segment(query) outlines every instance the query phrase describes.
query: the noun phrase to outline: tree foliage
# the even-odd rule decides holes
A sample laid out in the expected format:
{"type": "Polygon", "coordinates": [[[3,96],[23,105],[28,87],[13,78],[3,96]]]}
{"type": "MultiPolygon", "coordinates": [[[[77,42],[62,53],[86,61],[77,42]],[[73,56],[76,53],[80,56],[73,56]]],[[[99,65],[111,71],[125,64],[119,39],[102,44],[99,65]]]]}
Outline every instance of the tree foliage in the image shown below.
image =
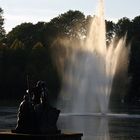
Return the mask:
{"type": "Polygon", "coordinates": [[[0,43],[1,41],[5,36],[5,31],[3,26],[4,24],[3,11],[3,10],[0,6],[0,43]]]}

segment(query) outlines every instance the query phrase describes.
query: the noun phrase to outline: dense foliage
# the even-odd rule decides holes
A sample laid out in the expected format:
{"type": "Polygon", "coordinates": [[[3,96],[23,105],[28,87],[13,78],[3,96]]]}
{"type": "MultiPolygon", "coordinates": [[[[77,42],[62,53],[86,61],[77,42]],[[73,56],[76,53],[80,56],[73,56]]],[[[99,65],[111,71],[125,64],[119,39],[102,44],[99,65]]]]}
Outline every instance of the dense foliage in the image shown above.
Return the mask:
{"type": "MultiPolygon", "coordinates": [[[[23,23],[19,25],[12,29],[9,33],[5,34],[5,31],[3,27],[4,21],[3,15],[3,11],[0,7],[0,87],[1,91],[0,94],[0,98],[13,98],[13,99],[21,97],[25,92],[27,88],[27,75],[29,78],[29,83],[31,87],[34,86],[37,81],[41,79],[46,81],[50,92],[50,96],[52,99],[56,98],[58,94],[61,87],[61,76],[60,72],[62,69],[62,63],[56,63],[58,60],[57,54],[59,53],[59,59],[60,61],[60,57],[68,57],[67,50],[63,46],[65,45],[61,42],[60,38],[73,42],[76,42],[78,46],[80,41],[86,38],[88,31],[88,27],[91,21],[91,16],[84,17],[86,16],[79,11],[73,11],[71,10],[54,18],[49,22],[38,22],[37,24],[27,23],[23,23]]],[[[107,39],[107,43],[109,43],[112,37],[116,34],[119,38],[123,36],[127,33],[127,42],[130,43],[131,41],[131,48],[129,68],[128,72],[129,76],[130,87],[127,94],[124,99],[126,103],[133,104],[139,104],[140,96],[140,15],[131,20],[125,17],[119,20],[116,24],[111,21],[106,21],[106,26],[107,34],[106,32],[107,39]]]]}

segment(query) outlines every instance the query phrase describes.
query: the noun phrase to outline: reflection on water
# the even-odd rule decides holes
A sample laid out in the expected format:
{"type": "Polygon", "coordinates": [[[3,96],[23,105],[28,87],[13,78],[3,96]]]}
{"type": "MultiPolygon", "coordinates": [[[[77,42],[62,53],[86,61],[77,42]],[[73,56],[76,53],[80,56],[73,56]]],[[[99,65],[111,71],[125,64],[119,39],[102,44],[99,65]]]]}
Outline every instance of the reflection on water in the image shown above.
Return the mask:
{"type": "Polygon", "coordinates": [[[140,116],[118,115],[110,115],[106,116],[94,115],[68,115],[65,114],[61,115],[58,121],[58,125],[61,130],[65,132],[78,132],[83,133],[83,136],[82,140],[136,140],[140,139],[140,116]]]}

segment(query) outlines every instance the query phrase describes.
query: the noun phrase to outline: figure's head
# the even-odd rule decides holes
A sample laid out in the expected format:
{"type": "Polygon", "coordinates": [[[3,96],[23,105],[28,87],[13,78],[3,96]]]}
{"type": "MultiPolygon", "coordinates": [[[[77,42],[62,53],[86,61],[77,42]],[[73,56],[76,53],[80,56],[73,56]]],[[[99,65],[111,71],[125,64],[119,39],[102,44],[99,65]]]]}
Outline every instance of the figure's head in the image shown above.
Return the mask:
{"type": "Polygon", "coordinates": [[[37,88],[46,88],[46,82],[44,81],[39,80],[36,85],[37,88]]]}
{"type": "Polygon", "coordinates": [[[45,81],[41,81],[41,80],[37,82],[36,87],[37,88],[39,92],[43,93],[43,91],[46,95],[48,91],[46,82],[45,81]]]}
{"type": "Polygon", "coordinates": [[[45,102],[47,97],[48,92],[47,88],[46,83],[45,81],[41,81],[41,80],[37,82],[36,86],[37,90],[40,95],[40,98],[41,102],[45,102]]]}

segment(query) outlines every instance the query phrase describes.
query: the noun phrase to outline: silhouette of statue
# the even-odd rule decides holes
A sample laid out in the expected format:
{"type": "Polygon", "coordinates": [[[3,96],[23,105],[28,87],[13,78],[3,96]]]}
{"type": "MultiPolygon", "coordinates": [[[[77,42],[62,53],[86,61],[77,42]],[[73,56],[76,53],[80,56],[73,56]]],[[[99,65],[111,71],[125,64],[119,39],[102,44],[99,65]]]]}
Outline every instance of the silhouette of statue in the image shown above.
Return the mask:
{"type": "Polygon", "coordinates": [[[42,134],[51,134],[58,133],[60,132],[57,127],[57,123],[56,125],[58,119],[59,113],[60,115],[60,110],[57,109],[51,106],[47,101],[46,97],[41,97],[41,102],[40,104],[36,106],[35,110],[37,118],[38,126],[38,132],[42,134]]]}
{"type": "Polygon", "coordinates": [[[57,122],[60,112],[60,110],[56,109],[57,108],[51,106],[49,103],[47,95],[48,95],[48,91],[46,85],[47,84],[43,81],[38,81],[36,87],[29,93],[24,95],[23,101],[20,103],[17,116],[18,117],[17,121],[17,125],[15,130],[12,130],[13,133],[25,133],[29,134],[33,133],[37,134],[53,134],[60,133],[60,129],[59,131],[57,127],[57,122]],[[32,94],[33,98],[32,102],[31,100],[30,93],[32,94]]]}
{"type": "Polygon", "coordinates": [[[39,81],[37,85],[39,85],[36,87],[40,88],[37,90],[41,92],[40,94],[41,94],[40,100],[40,104],[36,105],[35,108],[36,116],[38,124],[38,132],[42,134],[58,133],[59,132],[60,134],[60,130],[58,130],[57,126],[56,122],[57,124],[58,117],[60,113],[60,110],[59,110],[55,108],[50,105],[47,97],[48,91],[46,85],[46,83],[42,81],[39,81]]]}
{"type": "Polygon", "coordinates": [[[18,117],[17,120],[17,125],[15,130],[12,130],[12,132],[19,133],[34,133],[35,129],[34,131],[34,114],[35,114],[33,106],[30,100],[30,98],[28,94],[26,94],[25,96],[24,94],[23,101],[20,103],[17,116],[18,117]]]}

